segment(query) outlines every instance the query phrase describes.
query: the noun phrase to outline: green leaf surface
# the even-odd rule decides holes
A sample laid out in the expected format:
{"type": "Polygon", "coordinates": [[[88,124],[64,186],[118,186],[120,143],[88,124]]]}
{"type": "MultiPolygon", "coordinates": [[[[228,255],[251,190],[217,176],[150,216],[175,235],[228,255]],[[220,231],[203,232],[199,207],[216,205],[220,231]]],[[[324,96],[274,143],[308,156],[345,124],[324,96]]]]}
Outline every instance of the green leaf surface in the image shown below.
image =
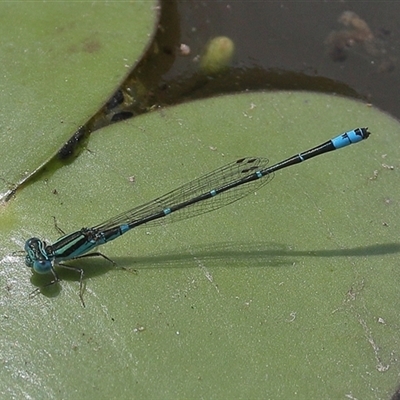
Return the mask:
{"type": "Polygon", "coordinates": [[[157,14],[156,1],[110,2],[95,1],[87,2],[67,2],[63,1],[25,2],[1,2],[0,7],[0,76],[0,91],[2,95],[0,114],[2,141],[0,148],[1,171],[0,176],[0,193],[4,193],[11,185],[20,181],[27,175],[38,168],[54,154],[72,134],[96,112],[112,94],[144,51],[154,30],[157,14]]]}
{"type": "Polygon", "coordinates": [[[0,378],[0,392],[3,398],[153,398],[327,398],[389,398],[398,377],[399,317],[398,231],[399,123],[368,105],[333,96],[289,92],[285,93],[249,93],[194,102],[144,115],[99,131],[78,159],[18,193],[1,211],[1,277],[2,331],[0,337],[3,371],[0,378]],[[86,276],[85,309],[79,303],[77,274],[59,271],[64,281],[29,300],[29,293],[50,277],[35,277],[13,252],[22,249],[26,238],[36,236],[52,242],[58,237],[52,218],[67,232],[90,226],[167,192],[222,165],[244,156],[268,156],[272,164],[314,146],[357,126],[368,126],[372,134],[369,140],[280,171],[266,187],[229,206],[209,214],[173,224],[161,223],[159,227],[139,228],[99,249],[118,264],[117,269],[101,258],[72,263],[84,267],[86,276]]]}

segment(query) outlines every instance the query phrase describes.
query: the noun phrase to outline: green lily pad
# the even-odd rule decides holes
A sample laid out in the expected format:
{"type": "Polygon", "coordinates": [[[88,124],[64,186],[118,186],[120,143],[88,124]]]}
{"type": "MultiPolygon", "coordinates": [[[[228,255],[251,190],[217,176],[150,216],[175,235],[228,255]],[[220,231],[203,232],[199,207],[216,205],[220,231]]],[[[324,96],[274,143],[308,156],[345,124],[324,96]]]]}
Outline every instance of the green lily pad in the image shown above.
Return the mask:
{"type": "Polygon", "coordinates": [[[2,144],[0,148],[1,171],[0,178],[0,194],[6,192],[10,186],[19,182],[42,165],[70,138],[72,134],[94,114],[112,94],[143,53],[156,26],[157,12],[157,1],[135,2],[72,2],[48,1],[44,2],[2,2],[0,6],[0,52],[1,56],[0,71],[1,78],[0,89],[3,99],[0,109],[2,144]]]}
{"type": "Polygon", "coordinates": [[[389,398],[398,377],[399,308],[398,293],[398,169],[400,128],[398,122],[368,105],[333,96],[289,92],[285,93],[253,93],[209,99],[162,110],[106,128],[92,137],[87,150],[78,159],[18,193],[1,211],[1,301],[3,312],[1,346],[3,363],[0,390],[3,397],[62,398],[288,398],[389,398]],[[50,277],[33,277],[21,258],[12,254],[34,235],[52,242],[59,236],[54,227],[53,215],[61,228],[68,232],[95,224],[171,190],[218,167],[245,156],[269,157],[272,164],[319,144],[343,132],[359,126],[368,126],[372,134],[369,140],[280,171],[268,185],[236,203],[209,214],[168,225],[166,217],[159,227],[141,227],[99,249],[118,264],[116,268],[101,258],[73,262],[86,270],[85,309],[78,298],[78,274],[59,272],[64,281],[29,300],[29,293],[38,285],[43,285],[50,277]]]}

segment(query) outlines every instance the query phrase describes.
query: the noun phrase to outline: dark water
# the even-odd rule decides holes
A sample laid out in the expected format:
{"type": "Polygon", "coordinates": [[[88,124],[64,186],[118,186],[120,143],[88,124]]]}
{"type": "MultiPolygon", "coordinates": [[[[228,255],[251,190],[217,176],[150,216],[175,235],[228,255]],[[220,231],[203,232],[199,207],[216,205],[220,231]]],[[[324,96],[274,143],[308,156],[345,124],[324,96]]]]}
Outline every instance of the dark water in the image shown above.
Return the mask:
{"type": "MultiPolygon", "coordinates": [[[[162,79],[168,83],[180,81],[183,87],[198,66],[192,61],[196,54],[201,54],[207,40],[218,35],[228,36],[234,41],[236,50],[230,73],[220,78],[220,85],[212,84],[215,90],[227,91],[237,89],[279,89],[316,90],[338,93],[363,98],[396,117],[400,117],[399,93],[400,83],[399,63],[400,23],[400,1],[387,2],[345,1],[340,2],[320,1],[316,2],[294,1],[193,1],[180,1],[176,4],[179,26],[179,41],[190,46],[192,52],[189,57],[177,57],[162,79]]],[[[195,96],[202,97],[194,86],[195,96]]]]}

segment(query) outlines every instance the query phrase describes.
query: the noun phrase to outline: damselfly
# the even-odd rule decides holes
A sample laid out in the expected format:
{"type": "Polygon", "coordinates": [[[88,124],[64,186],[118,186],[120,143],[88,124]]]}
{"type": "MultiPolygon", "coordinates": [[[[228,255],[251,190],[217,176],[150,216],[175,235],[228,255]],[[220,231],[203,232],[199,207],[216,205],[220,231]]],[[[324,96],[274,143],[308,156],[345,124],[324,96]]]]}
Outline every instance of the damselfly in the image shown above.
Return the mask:
{"type": "MultiPolygon", "coordinates": [[[[73,270],[80,274],[80,298],[83,305],[83,281],[84,273],[83,269],[64,264],[63,261],[95,256],[101,256],[112,262],[109,258],[98,252],[88,253],[98,246],[115,239],[134,228],[143,225],[155,225],[159,219],[164,218],[171,222],[185,219],[209,212],[234,202],[251,193],[271,180],[276,171],[307,160],[319,155],[341,148],[368,138],[370,133],[367,128],[357,128],[340,135],[318,146],[284,160],[267,168],[268,160],[265,158],[242,158],[213,171],[178,188],[167,194],[149,202],[134,208],[91,228],[83,228],[60,238],[51,245],[35,237],[28,239],[25,244],[26,258],[26,265],[32,268],[34,272],[41,274],[52,273],[53,277],[52,281],[46,286],[54,284],[60,281],[55,266],[73,270]]],[[[41,289],[37,288],[33,293],[41,289]]]]}

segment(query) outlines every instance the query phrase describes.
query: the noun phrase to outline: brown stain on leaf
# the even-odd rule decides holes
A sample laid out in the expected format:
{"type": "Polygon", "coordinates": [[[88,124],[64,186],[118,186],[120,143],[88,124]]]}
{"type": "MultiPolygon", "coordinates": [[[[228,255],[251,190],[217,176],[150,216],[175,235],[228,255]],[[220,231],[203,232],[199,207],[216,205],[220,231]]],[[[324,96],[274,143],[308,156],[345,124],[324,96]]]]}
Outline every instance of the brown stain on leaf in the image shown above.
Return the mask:
{"type": "Polygon", "coordinates": [[[83,44],[82,48],[84,52],[91,53],[95,53],[99,51],[101,47],[100,41],[96,39],[86,39],[83,43],[83,44]]]}
{"type": "Polygon", "coordinates": [[[97,39],[91,39],[88,38],[83,40],[81,44],[77,44],[75,43],[71,45],[67,48],[67,52],[71,54],[76,53],[82,52],[87,53],[94,53],[98,52],[101,48],[101,44],[99,40],[97,39]]]}

